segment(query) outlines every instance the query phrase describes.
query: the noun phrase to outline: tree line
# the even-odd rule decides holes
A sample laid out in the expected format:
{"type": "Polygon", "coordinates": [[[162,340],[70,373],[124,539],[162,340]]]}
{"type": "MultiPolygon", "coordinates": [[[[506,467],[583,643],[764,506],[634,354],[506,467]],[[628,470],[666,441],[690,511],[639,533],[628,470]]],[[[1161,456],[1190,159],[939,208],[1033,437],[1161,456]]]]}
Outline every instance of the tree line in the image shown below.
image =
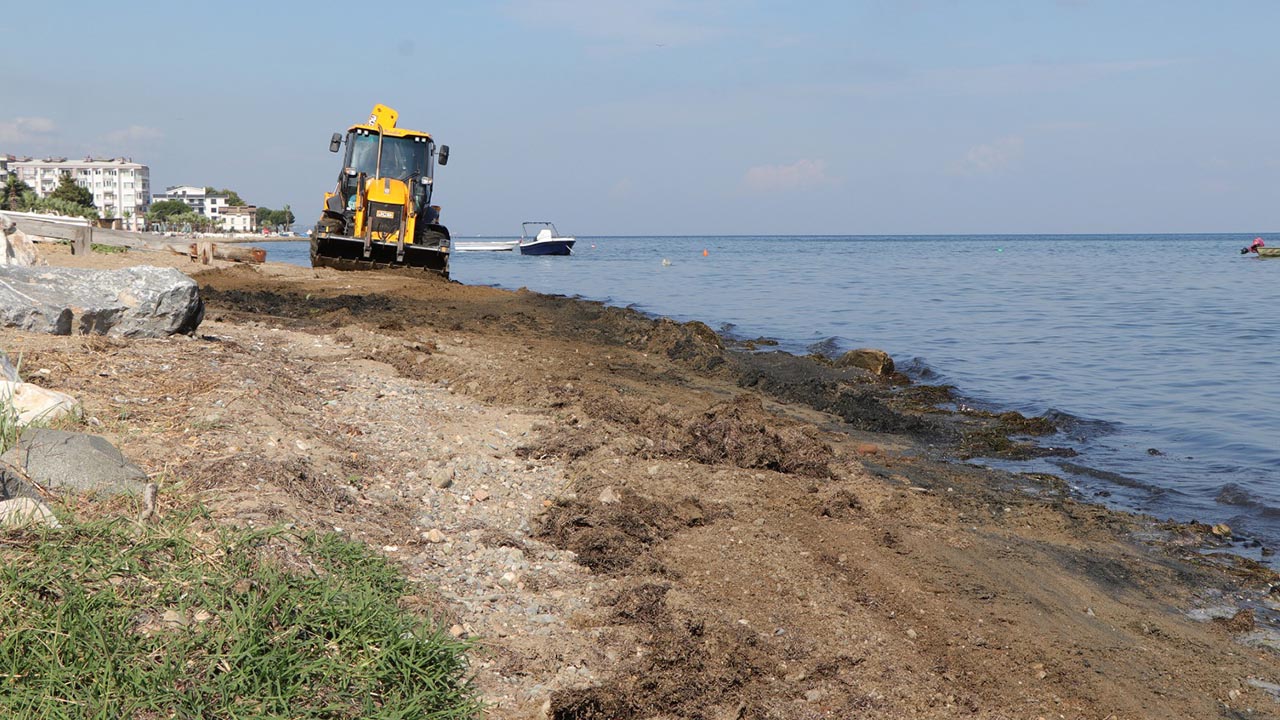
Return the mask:
{"type": "MultiPolygon", "coordinates": [[[[39,198],[32,187],[18,178],[16,174],[9,174],[5,179],[0,196],[0,208],[18,212],[34,212],[86,218],[92,220],[99,220],[99,214],[94,202],[92,192],[79,185],[67,174],[62,175],[58,186],[47,197],[39,198]]],[[[112,217],[109,209],[106,217],[112,217]]]]}
{"type": "MultiPolygon", "coordinates": [[[[87,218],[94,221],[102,217],[110,218],[114,215],[109,207],[101,216],[95,206],[92,192],[76,183],[68,173],[60,177],[58,186],[47,197],[39,198],[32,187],[18,178],[16,174],[9,174],[0,188],[0,208],[21,212],[37,212],[87,218]]],[[[196,231],[221,230],[213,219],[200,214],[181,200],[166,200],[152,204],[145,217],[150,224],[163,223],[171,227],[189,227],[196,231]]],[[[259,228],[288,229],[294,224],[295,217],[288,205],[279,210],[258,206],[255,219],[259,228]]],[[[228,205],[237,206],[247,205],[234,190],[206,187],[206,193],[227,196],[228,205]]]]}
{"type": "MultiPolygon", "coordinates": [[[[215,226],[213,219],[199,214],[182,200],[165,200],[152,204],[147,215],[148,221],[154,223],[164,223],[169,226],[189,226],[194,230],[219,230],[221,226],[215,226]]],[[[287,204],[282,210],[276,210],[261,206],[256,208],[255,219],[258,228],[287,229],[293,225],[295,217],[287,204]]],[[[226,197],[228,206],[244,206],[248,205],[235,190],[225,188],[220,190],[211,187],[205,187],[206,195],[220,195],[226,197]]]]}

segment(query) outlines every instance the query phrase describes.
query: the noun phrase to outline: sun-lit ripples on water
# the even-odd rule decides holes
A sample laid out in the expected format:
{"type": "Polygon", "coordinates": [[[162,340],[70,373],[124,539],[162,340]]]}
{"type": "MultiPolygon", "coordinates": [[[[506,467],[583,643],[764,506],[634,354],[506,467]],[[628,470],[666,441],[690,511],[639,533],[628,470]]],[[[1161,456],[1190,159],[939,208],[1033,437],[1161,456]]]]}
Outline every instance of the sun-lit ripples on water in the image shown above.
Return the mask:
{"type": "MultiPolygon", "coordinates": [[[[1164,516],[1230,522],[1239,530],[1280,544],[1280,493],[1280,383],[1267,380],[1277,367],[1277,326],[1269,315],[1280,287],[1280,262],[1237,254],[1254,235],[1166,236],[733,237],[579,238],[574,256],[534,258],[511,253],[463,253],[454,255],[451,274],[457,281],[585,297],[681,320],[700,320],[742,338],[772,337],[787,351],[802,353],[816,343],[833,352],[862,346],[884,348],[916,376],[956,385],[968,402],[1030,413],[1058,412],[1071,427],[1052,443],[1069,445],[1083,453],[1072,464],[1102,470],[1101,477],[1069,472],[1049,460],[1001,466],[1065,474],[1086,493],[1108,493],[1109,500],[1164,516]],[[1230,504],[1216,499],[1228,483],[1235,488],[1230,504]],[[1132,488],[1105,473],[1136,481],[1132,488]]],[[[305,244],[270,246],[271,258],[307,264],[305,244]]],[[[1280,237],[1264,236],[1268,244],[1280,245],[1280,237]]]]}

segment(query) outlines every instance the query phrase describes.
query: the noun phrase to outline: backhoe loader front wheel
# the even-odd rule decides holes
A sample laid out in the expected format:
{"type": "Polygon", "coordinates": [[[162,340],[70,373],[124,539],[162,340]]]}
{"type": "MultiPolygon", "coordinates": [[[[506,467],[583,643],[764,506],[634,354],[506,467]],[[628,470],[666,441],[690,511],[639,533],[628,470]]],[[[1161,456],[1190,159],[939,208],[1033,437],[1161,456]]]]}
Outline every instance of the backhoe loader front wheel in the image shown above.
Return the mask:
{"type": "Polygon", "coordinates": [[[344,218],[331,216],[325,213],[320,219],[316,227],[316,232],[321,232],[338,235],[344,234],[345,226],[345,222],[344,218]]]}

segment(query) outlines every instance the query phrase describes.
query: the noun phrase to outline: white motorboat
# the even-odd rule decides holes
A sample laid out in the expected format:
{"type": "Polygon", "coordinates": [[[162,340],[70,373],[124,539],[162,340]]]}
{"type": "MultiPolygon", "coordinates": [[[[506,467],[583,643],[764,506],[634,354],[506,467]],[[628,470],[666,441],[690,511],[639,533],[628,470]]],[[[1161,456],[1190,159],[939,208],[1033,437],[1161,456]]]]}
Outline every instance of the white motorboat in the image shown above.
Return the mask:
{"type": "Polygon", "coordinates": [[[529,221],[522,223],[522,231],[519,246],[521,253],[525,255],[570,255],[576,238],[560,236],[553,223],[529,221]]]}
{"type": "Polygon", "coordinates": [[[455,240],[453,246],[454,250],[460,252],[470,252],[487,251],[491,252],[500,251],[513,251],[519,246],[520,240],[455,240]]]}

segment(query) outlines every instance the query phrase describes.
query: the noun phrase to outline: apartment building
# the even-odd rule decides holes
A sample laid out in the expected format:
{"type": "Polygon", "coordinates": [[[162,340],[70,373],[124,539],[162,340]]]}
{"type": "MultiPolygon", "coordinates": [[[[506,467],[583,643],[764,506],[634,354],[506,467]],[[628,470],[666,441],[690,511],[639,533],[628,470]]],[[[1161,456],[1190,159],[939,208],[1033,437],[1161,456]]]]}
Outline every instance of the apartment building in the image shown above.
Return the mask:
{"type": "Polygon", "coordinates": [[[8,170],[32,188],[38,196],[45,197],[57,188],[62,176],[67,174],[79,185],[92,193],[95,206],[102,217],[121,218],[125,227],[140,228],[151,201],[148,166],[134,162],[128,157],[106,159],[87,157],[79,161],[51,157],[42,159],[20,158],[7,162],[8,170]]]}
{"type": "Polygon", "coordinates": [[[253,232],[256,228],[256,218],[257,206],[229,206],[220,212],[221,225],[222,229],[232,232],[245,233],[253,232]]]}
{"type": "Polygon", "coordinates": [[[153,195],[152,203],[170,200],[177,200],[185,203],[196,213],[214,220],[220,219],[228,205],[228,196],[208,192],[204,186],[174,186],[166,188],[166,192],[153,195]]]}

